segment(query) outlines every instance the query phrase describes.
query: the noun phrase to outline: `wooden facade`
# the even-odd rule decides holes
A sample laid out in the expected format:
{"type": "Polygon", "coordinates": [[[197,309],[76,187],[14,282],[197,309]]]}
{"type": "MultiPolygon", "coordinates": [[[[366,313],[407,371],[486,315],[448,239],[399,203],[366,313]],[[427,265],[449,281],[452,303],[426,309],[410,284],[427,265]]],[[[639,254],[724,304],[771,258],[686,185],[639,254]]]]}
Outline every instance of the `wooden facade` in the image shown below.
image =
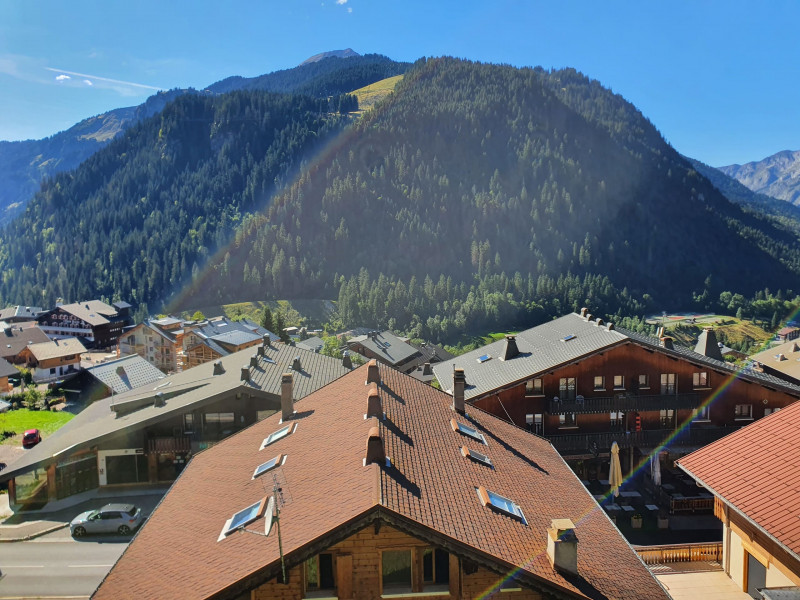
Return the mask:
{"type": "Polygon", "coordinates": [[[119,350],[122,355],[137,354],[154,366],[165,373],[173,373],[179,370],[182,365],[179,357],[182,346],[182,336],[176,336],[175,340],[170,339],[146,323],[142,323],[125,333],[119,340],[119,350]]]}
{"type": "Polygon", "coordinates": [[[779,387],[738,377],[702,362],[697,362],[629,341],[544,373],[531,375],[529,379],[470,401],[478,407],[550,439],[565,458],[590,458],[593,450],[606,454],[613,440],[623,448],[637,446],[653,449],[669,437],[674,438],[672,446],[700,447],[797,400],[799,396],[779,387]]]}
{"type": "MultiPolygon", "coordinates": [[[[434,560],[429,557],[426,568],[425,560],[438,550],[427,543],[385,524],[377,530],[371,526],[326,549],[302,564],[291,567],[288,571],[286,584],[275,579],[255,589],[250,596],[254,600],[295,600],[312,597],[337,598],[341,600],[378,600],[383,597],[448,598],[455,599],[508,597],[499,588],[502,576],[474,563],[463,561],[454,555],[447,555],[447,578],[443,580],[434,560]],[[397,557],[408,560],[407,587],[384,588],[383,564],[397,557]],[[334,580],[331,588],[321,589],[314,583],[319,581],[319,559],[320,555],[328,555],[334,580]],[[498,589],[488,593],[493,587],[498,589]]],[[[522,600],[539,600],[541,594],[513,583],[506,583],[504,592],[511,592],[511,598],[522,600]]],[[[439,566],[443,567],[443,560],[439,560],[439,566]]]]}

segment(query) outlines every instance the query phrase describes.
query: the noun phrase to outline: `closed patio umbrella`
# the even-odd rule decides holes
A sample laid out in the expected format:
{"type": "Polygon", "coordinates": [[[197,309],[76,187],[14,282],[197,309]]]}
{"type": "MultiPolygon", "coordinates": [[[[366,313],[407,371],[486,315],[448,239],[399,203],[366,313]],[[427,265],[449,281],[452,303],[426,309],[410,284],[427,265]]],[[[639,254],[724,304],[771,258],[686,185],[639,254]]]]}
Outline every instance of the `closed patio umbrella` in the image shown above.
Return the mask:
{"type": "Polygon", "coordinates": [[[621,465],[619,455],[619,448],[617,442],[613,441],[611,448],[611,458],[609,474],[609,484],[615,497],[619,496],[619,488],[623,482],[621,465]]]}
{"type": "Polygon", "coordinates": [[[660,454],[660,452],[656,452],[651,455],[650,461],[651,463],[651,477],[652,481],[655,486],[660,486],[661,484],[660,454]]]}

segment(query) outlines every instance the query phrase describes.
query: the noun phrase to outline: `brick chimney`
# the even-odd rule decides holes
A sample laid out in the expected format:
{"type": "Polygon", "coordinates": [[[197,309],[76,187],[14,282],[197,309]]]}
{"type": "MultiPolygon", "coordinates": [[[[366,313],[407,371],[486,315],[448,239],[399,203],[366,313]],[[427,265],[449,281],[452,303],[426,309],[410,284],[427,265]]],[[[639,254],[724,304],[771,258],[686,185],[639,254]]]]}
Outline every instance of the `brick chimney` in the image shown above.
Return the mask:
{"type": "Polygon", "coordinates": [[[455,368],[453,374],[453,409],[460,414],[465,414],[465,391],[466,381],[463,368],[455,368]]]}
{"type": "Polygon", "coordinates": [[[503,354],[500,358],[501,361],[509,360],[519,355],[519,351],[516,343],[514,335],[507,335],[505,341],[504,349],[503,354]]]}
{"type": "Polygon", "coordinates": [[[383,418],[382,404],[377,387],[377,384],[373,383],[370,387],[368,394],[368,400],[366,416],[367,418],[374,417],[381,419],[383,418]]]}
{"type": "Polygon", "coordinates": [[[368,362],[367,384],[374,383],[380,385],[380,375],[377,362],[374,358],[368,362]]]}
{"type": "Polygon", "coordinates": [[[383,441],[380,435],[379,427],[375,424],[369,431],[366,447],[366,452],[365,465],[376,463],[382,466],[386,464],[386,455],[383,441]]]}
{"type": "Polygon", "coordinates": [[[570,519],[552,519],[551,526],[547,530],[547,555],[551,564],[556,570],[576,575],[578,574],[577,553],[577,546],[578,540],[574,531],[575,526],[570,519]]]}
{"type": "Polygon", "coordinates": [[[291,418],[293,414],[293,377],[291,373],[283,373],[281,380],[281,404],[282,420],[285,421],[291,418]]]}

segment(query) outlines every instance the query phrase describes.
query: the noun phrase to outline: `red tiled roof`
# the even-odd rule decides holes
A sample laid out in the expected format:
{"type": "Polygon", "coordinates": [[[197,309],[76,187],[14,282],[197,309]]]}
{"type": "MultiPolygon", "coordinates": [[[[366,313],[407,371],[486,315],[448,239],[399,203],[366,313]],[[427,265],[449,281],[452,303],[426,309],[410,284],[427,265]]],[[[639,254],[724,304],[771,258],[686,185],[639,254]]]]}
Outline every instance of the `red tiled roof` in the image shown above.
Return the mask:
{"type": "MultiPolygon", "coordinates": [[[[669,598],[548,441],[472,408],[467,419],[450,410],[451,397],[383,365],[379,391],[386,418],[378,425],[392,466],[363,465],[368,433],[373,423],[364,419],[367,407],[366,367],[355,370],[295,404],[297,430],[260,451],[263,439],[281,427],[275,414],[195,457],[98,589],[94,598],[207,598],[279,561],[277,538],[237,533],[217,542],[227,518],[272,492],[271,473],[252,481],[253,469],[279,454],[288,455],[280,471],[288,501],[281,512],[281,531],[284,554],[297,560],[314,542],[324,542],[334,532],[373,512],[392,515],[413,530],[434,532],[472,555],[484,556],[498,568],[515,565],[546,586],[579,596],[631,599],[669,598]],[[569,518],[577,525],[579,579],[565,579],[551,567],[546,555],[546,530],[554,518],[569,518]],[[475,490],[481,485],[516,502],[522,508],[528,524],[483,507],[475,490]],[[489,444],[485,446],[452,430],[450,422],[453,417],[482,431],[489,444]],[[488,455],[495,465],[492,469],[461,456],[461,445],[488,455]]],[[[247,528],[264,531],[262,518],[247,528]]]]}
{"type": "Polygon", "coordinates": [[[800,559],[800,402],[797,402],[680,459],[677,464],[722,500],[757,524],[769,535],[800,559]]]}

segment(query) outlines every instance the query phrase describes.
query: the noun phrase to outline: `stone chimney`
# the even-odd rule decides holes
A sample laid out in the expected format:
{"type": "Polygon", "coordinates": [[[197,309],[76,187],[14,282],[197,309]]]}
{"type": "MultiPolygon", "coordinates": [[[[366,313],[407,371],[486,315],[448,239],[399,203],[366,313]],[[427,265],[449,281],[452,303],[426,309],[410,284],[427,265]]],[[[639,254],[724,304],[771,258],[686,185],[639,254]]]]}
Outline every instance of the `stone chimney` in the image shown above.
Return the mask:
{"type": "Polygon", "coordinates": [[[367,384],[374,383],[380,385],[380,375],[377,360],[373,359],[368,362],[367,384]]]}
{"type": "Polygon", "coordinates": [[[588,308],[584,307],[580,309],[580,316],[584,318],[586,318],[586,316],[588,313],[588,308]]]}
{"type": "Polygon", "coordinates": [[[222,360],[218,360],[213,363],[213,375],[220,375],[226,372],[222,364],[222,360]]]}
{"type": "Polygon", "coordinates": [[[382,403],[378,391],[377,384],[372,383],[368,393],[367,413],[366,414],[367,418],[376,417],[379,419],[383,419],[382,403]]]}
{"type": "Polygon", "coordinates": [[[293,361],[292,365],[292,369],[297,372],[301,372],[302,371],[302,367],[301,363],[300,358],[299,356],[296,356],[293,361]]]}
{"type": "Polygon", "coordinates": [[[666,349],[674,350],[673,340],[670,336],[665,336],[660,338],[660,345],[666,349]]]}
{"type": "Polygon", "coordinates": [[[701,333],[698,338],[698,341],[694,349],[695,352],[716,360],[723,361],[724,359],[720,349],[713,328],[707,327],[701,333]]]}
{"type": "Polygon", "coordinates": [[[269,334],[264,334],[262,338],[262,342],[265,349],[266,348],[271,347],[271,338],[269,334]]]}
{"type": "Polygon", "coordinates": [[[343,355],[342,361],[342,365],[344,368],[351,369],[353,368],[353,364],[351,359],[348,353],[346,351],[343,355]]]}
{"type": "Polygon", "coordinates": [[[465,391],[466,381],[463,368],[455,368],[453,374],[453,410],[460,414],[465,415],[465,391]]]}
{"type": "Polygon", "coordinates": [[[369,431],[366,447],[366,452],[365,465],[376,463],[382,466],[386,464],[386,455],[383,441],[380,435],[379,427],[375,424],[369,431]]]}
{"type": "Polygon", "coordinates": [[[556,570],[576,575],[578,574],[577,551],[577,546],[578,540],[574,531],[575,526],[570,519],[552,519],[551,526],[547,530],[547,554],[551,564],[556,570]]]}
{"type": "Polygon", "coordinates": [[[249,364],[251,368],[256,368],[258,364],[258,356],[257,354],[253,354],[250,358],[250,362],[249,364]]]}
{"type": "Polygon", "coordinates": [[[500,358],[501,361],[509,360],[519,355],[519,351],[516,343],[514,335],[507,335],[505,341],[504,349],[503,354],[500,358]]]}
{"type": "Polygon", "coordinates": [[[258,347],[257,345],[257,353],[258,357],[263,357],[265,353],[265,349],[263,345],[259,345],[258,347]]]}
{"type": "Polygon", "coordinates": [[[241,368],[241,381],[245,382],[250,380],[250,374],[249,365],[243,365],[241,368]]]}
{"type": "Polygon", "coordinates": [[[283,373],[281,380],[281,404],[282,420],[286,421],[292,417],[293,413],[293,377],[291,373],[283,373]]]}
{"type": "Polygon", "coordinates": [[[429,376],[433,374],[430,361],[423,364],[423,376],[429,376]]]}

